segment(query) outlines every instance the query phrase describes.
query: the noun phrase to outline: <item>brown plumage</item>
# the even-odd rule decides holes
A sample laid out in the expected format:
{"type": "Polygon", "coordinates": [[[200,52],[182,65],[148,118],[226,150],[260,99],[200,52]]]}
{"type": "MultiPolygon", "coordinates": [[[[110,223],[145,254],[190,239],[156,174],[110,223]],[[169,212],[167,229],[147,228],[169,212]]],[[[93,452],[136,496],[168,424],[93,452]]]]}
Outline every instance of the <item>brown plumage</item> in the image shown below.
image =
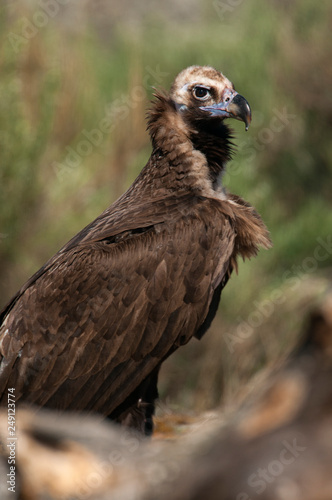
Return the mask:
{"type": "Polygon", "coordinates": [[[238,197],[225,192],[219,180],[231,153],[230,132],[223,120],[229,116],[249,124],[251,117],[249,105],[224,76],[213,68],[193,66],[182,71],[176,79],[169,94],[156,93],[148,124],[153,150],[149,161],[128,191],[54,255],[21,289],[2,311],[0,333],[0,404],[7,404],[7,388],[15,388],[16,401],[55,408],[94,411],[149,432],[155,399],[158,370],[163,360],[193,336],[200,338],[210,325],[218,306],[221,292],[236,264],[237,257],[250,257],[256,255],[259,245],[268,248],[270,244],[268,233],[260,217],[251,206],[238,197]]]}

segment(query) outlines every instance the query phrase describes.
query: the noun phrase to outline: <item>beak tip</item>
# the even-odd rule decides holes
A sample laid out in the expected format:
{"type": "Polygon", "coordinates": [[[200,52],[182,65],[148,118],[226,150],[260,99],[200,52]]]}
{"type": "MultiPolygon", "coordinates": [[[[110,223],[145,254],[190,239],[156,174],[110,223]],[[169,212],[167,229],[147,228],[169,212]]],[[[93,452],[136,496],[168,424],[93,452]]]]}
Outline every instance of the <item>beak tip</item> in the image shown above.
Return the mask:
{"type": "Polygon", "coordinates": [[[232,111],[233,117],[245,123],[245,129],[247,132],[252,118],[250,105],[246,99],[240,94],[236,94],[229,107],[232,111]]]}
{"type": "Polygon", "coordinates": [[[252,120],[251,111],[250,113],[247,117],[246,116],[244,120],[245,126],[245,131],[248,131],[250,125],[252,120]]]}
{"type": "Polygon", "coordinates": [[[243,112],[241,117],[245,124],[245,131],[248,131],[250,125],[252,120],[252,116],[251,109],[248,102],[243,98],[244,100],[244,104],[245,104],[243,112]]]}

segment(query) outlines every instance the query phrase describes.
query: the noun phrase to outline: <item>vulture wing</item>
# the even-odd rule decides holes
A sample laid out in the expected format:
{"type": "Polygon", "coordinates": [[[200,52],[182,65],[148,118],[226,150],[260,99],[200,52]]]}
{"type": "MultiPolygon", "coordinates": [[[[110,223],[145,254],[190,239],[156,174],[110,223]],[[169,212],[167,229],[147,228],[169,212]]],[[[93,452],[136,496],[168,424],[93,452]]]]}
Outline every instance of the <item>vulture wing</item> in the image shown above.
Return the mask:
{"type": "Polygon", "coordinates": [[[74,238],[34,275],[3,310],[0,331],[0,403],[7,401],[6,389],[15,388],[16,400],[62,409],[91,410],[108,415],[115,410],[164,359],[178,346],[187,342],[208,320],[210,303],[214,294],[229,271],[231,255],[234,249],[235,231],[221,201],[187,194],[141,203],[129,204],[126,195],[74,238]]]}

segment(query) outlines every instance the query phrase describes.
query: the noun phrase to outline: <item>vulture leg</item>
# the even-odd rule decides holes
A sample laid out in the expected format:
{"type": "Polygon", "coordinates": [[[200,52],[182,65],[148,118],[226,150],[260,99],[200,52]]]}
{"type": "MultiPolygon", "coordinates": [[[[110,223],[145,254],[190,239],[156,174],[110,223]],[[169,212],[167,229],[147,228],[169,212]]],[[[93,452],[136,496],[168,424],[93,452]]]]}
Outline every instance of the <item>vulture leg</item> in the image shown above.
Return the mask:
{"type": "Polygon", "coordinates": [[[155,368],[155,369],[135,390],[127,399],[108,416],[108,418],[121,424],[127,427],[130,427],[148,436],[150,436],[153,432],[153,417],[155,410],[155,402],[159,395],[158,394],[157,384],[160,365],[155,368]]]}

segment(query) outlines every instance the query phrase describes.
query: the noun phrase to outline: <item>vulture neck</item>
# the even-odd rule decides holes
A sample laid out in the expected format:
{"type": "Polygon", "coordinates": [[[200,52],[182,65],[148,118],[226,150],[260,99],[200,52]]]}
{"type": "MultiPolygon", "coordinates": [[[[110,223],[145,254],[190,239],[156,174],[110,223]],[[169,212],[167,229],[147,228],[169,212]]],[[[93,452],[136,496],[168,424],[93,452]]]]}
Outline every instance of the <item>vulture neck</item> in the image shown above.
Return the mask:
{"type": "Polygon", "coordinates": [[[191,134],[191,139],[194,147],[205,155],[208,165],[210,178],[214,189],[217,190],[221,187],[222,176],[225,170],[227,162],[231,159],[232,151],[231,134],[229,129],[222,121],[214,119],[203,121],[198,122],[197,130],[191,134]]]}
{"type": "Polygon", "coordinates": [[[158,93],[149,117],[148,128],[152,141],[153,151],[149,165],[149,176],[153,175],[155,182],[158,175],[162,176],[162,185],[167,186],[166,179],[168,175],[170,182],[173,191],[192,190],[203,196],[213,197],[224,192],[221,186],[221,179],[226,163],[231,158],[231,138],[229,130],[221,121],[213,120],[192,120],[177,110],[175,103],[167,96],[158,93]]]}

